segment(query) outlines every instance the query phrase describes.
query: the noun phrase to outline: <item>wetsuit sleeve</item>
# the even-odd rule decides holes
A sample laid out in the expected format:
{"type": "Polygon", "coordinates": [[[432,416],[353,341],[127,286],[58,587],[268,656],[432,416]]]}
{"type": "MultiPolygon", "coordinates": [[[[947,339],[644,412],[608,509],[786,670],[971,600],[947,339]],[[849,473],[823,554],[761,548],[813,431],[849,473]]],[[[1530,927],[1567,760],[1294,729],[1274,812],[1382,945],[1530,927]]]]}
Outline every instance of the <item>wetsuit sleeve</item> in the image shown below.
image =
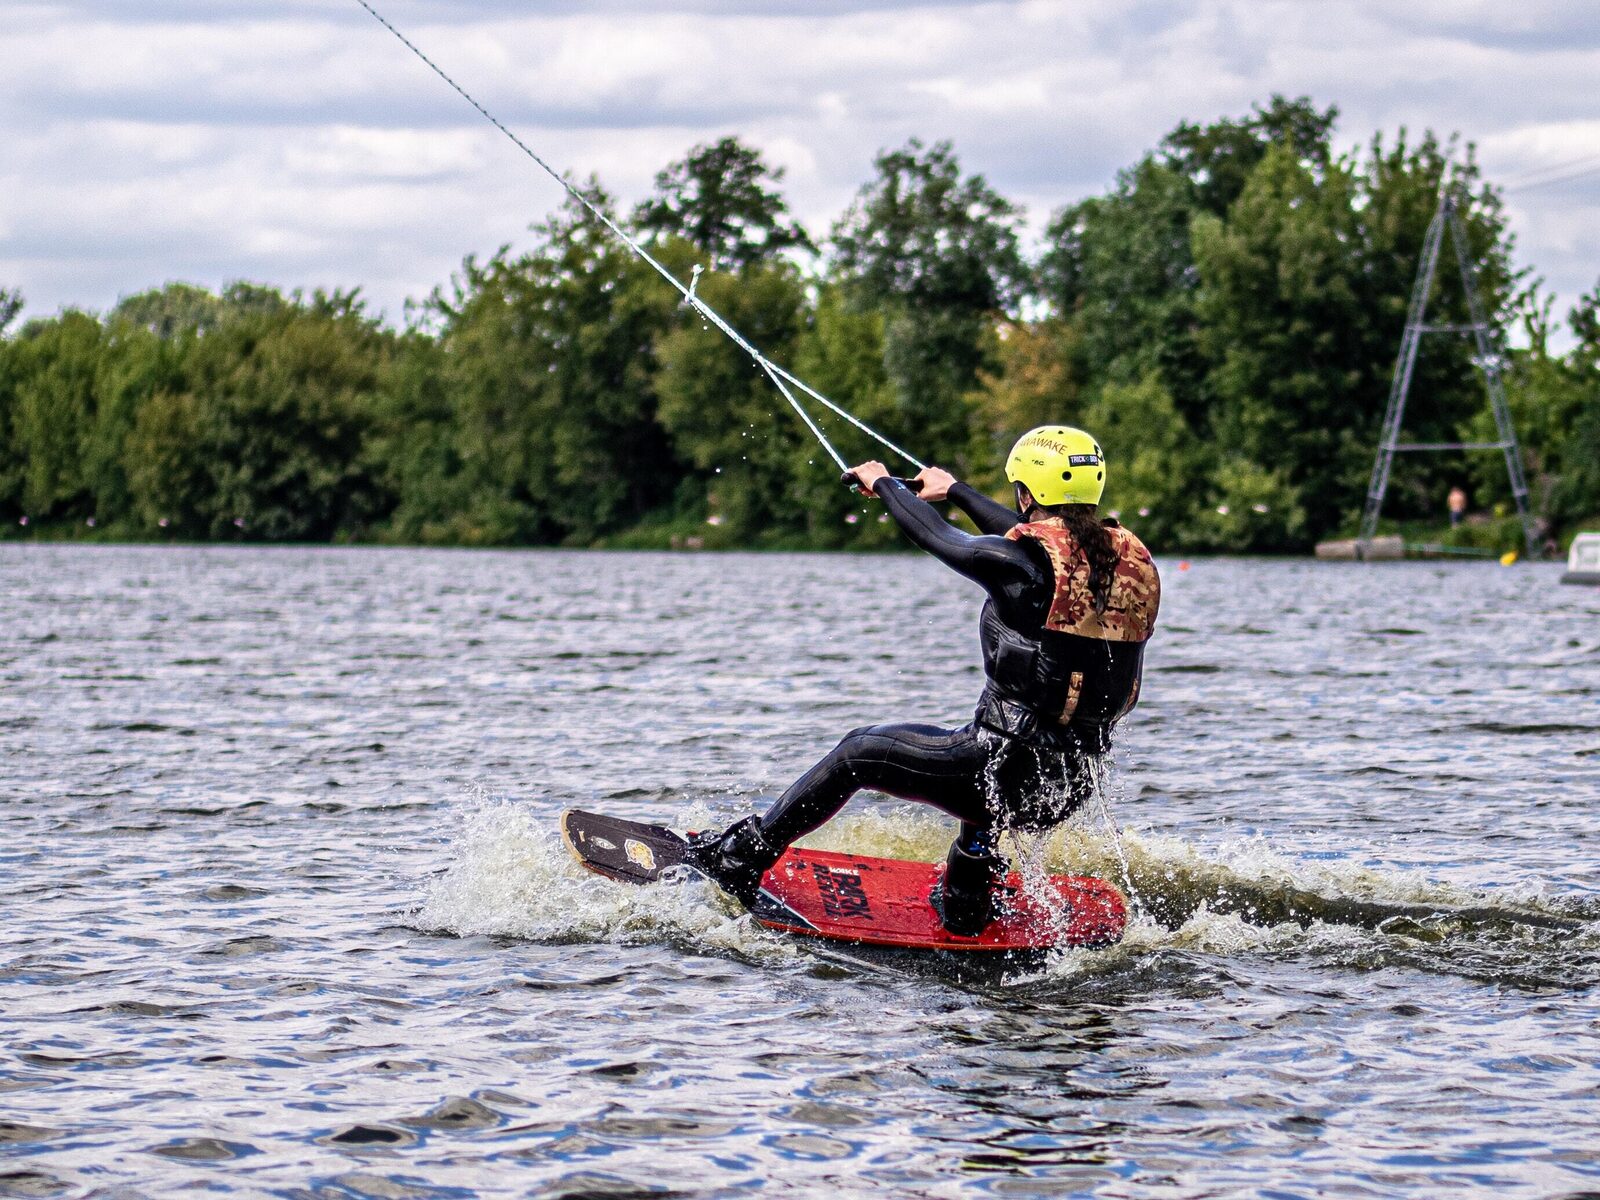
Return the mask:
{"type": "Polygon", "coordinates": [[[958,482],[948,490],[948,498],[967,515],[984,534],[1002,535],[1022,520],[1014,510],[991,499],[964,482],[958,482]]]}
{"type": "Polygon", "coordinates": [[[992,534],[973,536],[952,527],[939,512],[893,478],[884,477],[875,482],[874,491],[912,542],[961,574],[984,587],[996,600],[1009,605],[1026,596],[1030,598],[1053,589],[1053,579],[1023,544],[992,534]]]}

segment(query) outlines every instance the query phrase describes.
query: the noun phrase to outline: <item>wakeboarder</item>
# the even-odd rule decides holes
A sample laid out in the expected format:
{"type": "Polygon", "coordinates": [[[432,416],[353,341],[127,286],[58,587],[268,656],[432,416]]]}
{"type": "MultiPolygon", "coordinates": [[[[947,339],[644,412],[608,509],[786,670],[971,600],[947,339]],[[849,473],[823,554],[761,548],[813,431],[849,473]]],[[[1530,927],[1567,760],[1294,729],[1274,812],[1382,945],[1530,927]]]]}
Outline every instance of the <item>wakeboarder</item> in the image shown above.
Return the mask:
{"type": "Polygon", "coordinates": [[[1114,519],[1098,517],[1107,466],[1101,446],[1088,432],[1065,426],[1043,426],[1018,439],[1006,462],[1016,509],[999,504],[939,467],[923,467],[911,488],[873,460],[851,470],[862,492],[877,497],[912,542],[988,593],[978,627],[986,681],[972,721],[954,730],[922,724],[883,724],[857,728],[786,790],[767,812],[691,839],[687,860],[748,906],[759,892],[762,876],[792,842],[826,823],[863,787],[935,806],[961,822],[949,852],[939,905],[941,921],[951,933],[976,936],[995,915],[994,894],[1007,869],[996,844],[1002,830],[1042,831],[1065,820],[1095,791],[1116,724],[1138,701],[1144,653],[1158,614],[1161,581],[1144,543],[1114,519]],[[981,531],[974,536],[952,527],[932,504],[947,499],[961,509],[981,531]]]}

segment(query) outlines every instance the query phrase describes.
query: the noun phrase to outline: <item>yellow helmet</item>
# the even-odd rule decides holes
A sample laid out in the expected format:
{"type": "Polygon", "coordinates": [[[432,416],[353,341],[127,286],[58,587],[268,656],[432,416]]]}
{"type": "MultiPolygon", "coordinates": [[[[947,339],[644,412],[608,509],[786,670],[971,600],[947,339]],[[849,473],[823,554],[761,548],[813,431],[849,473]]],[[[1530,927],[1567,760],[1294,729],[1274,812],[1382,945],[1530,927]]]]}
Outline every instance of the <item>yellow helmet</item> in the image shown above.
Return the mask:
{"type": "Polygon", "coordinates": [[[1105,485],[1105,462],[1101,447],[1091,435],[1077,428],[1056,425],[1038,427],[1023,435],[1013,446],[1006,463],[1006,475],[1009,481],[1025,485],[1037,503],[1046,506],[1065,504],[1099,504],[1105,485]]]}

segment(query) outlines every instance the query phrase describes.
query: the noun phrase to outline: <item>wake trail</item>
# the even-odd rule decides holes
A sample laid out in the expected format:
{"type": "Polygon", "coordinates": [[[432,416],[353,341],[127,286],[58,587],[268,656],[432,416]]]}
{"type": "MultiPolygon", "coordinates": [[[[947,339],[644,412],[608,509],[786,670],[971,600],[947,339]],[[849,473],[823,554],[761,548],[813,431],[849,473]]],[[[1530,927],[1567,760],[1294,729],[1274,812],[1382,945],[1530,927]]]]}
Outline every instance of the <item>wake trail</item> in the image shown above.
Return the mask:
{"type": "MultiPolygon", "coordinates": [[[[1059,949],[1047,977],[1059,984],[1126,972],[1177,955],[1321,960],[1326,967],[1366,970],[1395,966],[1514,986],[1575,988],[1600,983],[1600,900],[1523,894],[1505,899],[1401,871],[1287,857],[1259,839],[1211,848],[1126,828],[1116,837],[1070,824],[1010,850],[1027,875],[1041,872],[1083,874],[1125,883],[1133,898],[1123,943],[1105,950],[1059,949]]],[[[736,903],[705,881],[627,887],[592,874],[574,863],[544,807],[479,797],[457,807],[447,867],[430,880],[410,923],[425,932],[508,937],[543,943],[670,944],[693,952],[720,951],[757,964],[780,966],[829,957],[810,942],[761,929],[736,903]]],[[[951,824],[917,807],[882,807],[847,813],[799,843],[806,847],[921,861],[941,861],[953,832],[951,824]]],[[[706,827],[717,819],[699,804],[657,818],[684,827],[706,827]]]]}

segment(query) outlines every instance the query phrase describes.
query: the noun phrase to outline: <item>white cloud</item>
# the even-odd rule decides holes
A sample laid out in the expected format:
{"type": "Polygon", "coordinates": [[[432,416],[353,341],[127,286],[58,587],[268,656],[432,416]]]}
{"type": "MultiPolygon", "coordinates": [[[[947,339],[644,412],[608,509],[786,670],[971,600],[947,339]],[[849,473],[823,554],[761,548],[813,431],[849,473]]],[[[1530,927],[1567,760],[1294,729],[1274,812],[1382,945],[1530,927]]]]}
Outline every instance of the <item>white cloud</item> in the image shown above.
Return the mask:
{"type": "MultiPolygon", "coordinates": [[[[1600,8],[1577,0],[1529,0],[1511,9],[1482,0],[1328,0],[1122,0],[1099,6],[1043,0],[907,4],[886,0],[707,0],[669,4],[630,0],[575,0],[531,6],[510,0],[396,0],[381,9],[560,170],[596,175],[627,203],[644,195],[660,167],[696,142],[737,131],[789,169],[787,190],[799,214],[821,234],[870,172],[873,153],[913,136],[953,139],[964,162],[1028,208],[1035,229],[1061,204],[1102,188],[1177,122],[1241,113],[1276,91],[1341,105],[1341,142],[1352,147],[1378,129],[1459,131],[1477,144],[1490,177],[1508,180],[1600,150],[1591,94],[1600,72],[1600,8]]],[[[467,252],[489,253],[560,203],[560,192],[350,0],[67,0],[12,5],[0,34],[0,118],[9,134],[0,167],[0,284],[23,288],[35,313],[74,303],[97,307],[173,276],[215,286],[241,275],[289,286],[361,285],[390,314],[446,278],[467,252]]],[[[1600,275],[1600,175],[1510,197],[1521,253],[1568,305],[1600,275]]]]}

